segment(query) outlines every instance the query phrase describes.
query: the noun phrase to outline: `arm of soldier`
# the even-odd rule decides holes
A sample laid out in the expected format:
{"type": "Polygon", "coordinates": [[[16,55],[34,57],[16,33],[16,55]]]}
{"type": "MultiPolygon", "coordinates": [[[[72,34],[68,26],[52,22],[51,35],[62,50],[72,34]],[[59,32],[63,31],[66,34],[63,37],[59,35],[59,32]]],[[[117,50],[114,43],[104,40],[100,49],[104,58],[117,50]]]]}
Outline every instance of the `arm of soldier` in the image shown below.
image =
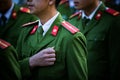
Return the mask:
{"type": "Polygon", "coordinates": [[[44,49],[34,55],[30,57],[25,58],[19,61],[20,62],[22,74],[24,78],[26,78],[30,76],[31,75],[31,71],[34,70],[35,67],[42,66],[48,66],[53,65],[56,59],[55,56],[55,50],[52,48],[48,48],[44,49]]]}
{"type": "Polygon", "coordinates": [[[67,68],[69,80],[74,80],[72,79],[77,80],[87,80],[87,64],[86,57],[87,53],[86,46],[86,40],[84,36],[79,32],[75,34],[71,40],[69,39],[70,40],[66,41],[66,45],[68,49],[65,50],[67,50],[66,54],[67,52],[67,58],[66,56],[67,60],[66,58],[67,68]]]}
{"type": "Polygon", "coordinates": [[[110,69],[109,67],[110,71],[110,79],[113,80],[118,80],[119,79],[120,69],[120,35],[119,37],[120,31],[120,15],[118,18],[118,16],[114,19],[109,32],[110,32],[109,37],[109,42],[108,40],[109,44],[108,46],[109,48],[109,54],[110,52],[109,56],[110,62],[109,61],[110,65],[110,69]]]}
{"type": "Polygon", "coordinates": [[[36,54],[31,57],[30,58],[29,60],[30,68],[33,68],[39,66],[44,66],[53,65],[56,59],[55,56],[55,51],[53,47],[51,48],[47,48],[42,50],[36,54]]]}
{"type": "Polygon", "coordinates": [[[55,59],[55,55],[54,52],[55,52],[53,48],[51,49],[47,49],[43,50],[39,52],[35,55],[26,57],[26,55],[24,58],[23,54],[29,55],[27,54],[32,52],[30,51],[32,50],[30,50],[24,46],[24,39],[27,39],[23,36],[26,36],[23,34],[26,34],[26,30],[22,30],[22,31],[17,43],[17,51],[19,55],[19,61],[21,68],[22,76],[25,77],[25,78],[30,76],[31,74],[31,69],[35,67],[36,66],[48,66],[54,64],[55,59]],[[21,51],[24,49],[26,49],[26,52],[21,51]],[[50,53],[49,54],[49,50],[52,52],[50,53]]]}
{"type": "Polygon", "coordinates": [[[6,47],[5,43],[4,46],[7,48],[1,49],[0,47],[0,62],[1,60],[0,64],[1,68],[0,69],[1,78],[3,78],[5,80],[11,80],[9,79],[16,80],[21,80],[22,76],[21,78],[20,66],[18,62],[18,58],[17,53],[15,49],[12,45],[10,45],[7,47],[6,47]]]}

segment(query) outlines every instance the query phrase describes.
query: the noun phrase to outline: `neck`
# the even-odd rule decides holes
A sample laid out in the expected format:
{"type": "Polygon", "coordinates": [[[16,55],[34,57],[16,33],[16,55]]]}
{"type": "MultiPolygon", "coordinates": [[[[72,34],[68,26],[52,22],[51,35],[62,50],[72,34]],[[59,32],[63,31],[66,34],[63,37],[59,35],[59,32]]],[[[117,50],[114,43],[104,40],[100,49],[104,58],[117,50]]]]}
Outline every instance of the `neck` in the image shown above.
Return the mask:
{"type": "Polygon", "coordinates": [[[84,9],[85,14],[88,16],[98,7],[99,3],[99,1],[97,1],[92,4],[88,6],[86,6],[88,7],[84,9]]]}
{"type": "Polygon", "coordinates": [[[40,12],[41,13],[37,15],[39,18],[42,24],[44,24],[50,19],[54,16],[55,16],[57,12],[56,9],[52,8],[50,9],[48,9],[44,11],[40,12]]]}

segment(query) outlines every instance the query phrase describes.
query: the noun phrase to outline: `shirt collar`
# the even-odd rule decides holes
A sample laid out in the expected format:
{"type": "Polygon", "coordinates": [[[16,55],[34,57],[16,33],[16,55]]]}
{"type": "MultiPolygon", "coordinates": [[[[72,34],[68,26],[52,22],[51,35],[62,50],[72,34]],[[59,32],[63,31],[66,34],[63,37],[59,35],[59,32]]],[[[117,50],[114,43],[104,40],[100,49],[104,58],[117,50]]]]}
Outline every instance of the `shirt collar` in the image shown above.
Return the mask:
{"type": "MultiPolygon", "coordinates": [[[[10,17],[12,13],[12,11],[14,7],[14,3],[13,2],[11,8],[3,15],[7,18],[7,22],[10,17]]],[[[0,14],[0,18],[2,16],[1,12],[0,14]]]]}
{"type": "Polygon", "coordinates": [[[99,4],[95,10],[88,16],[85,14],[83,10],[82,11],[82,18],[86,17],[87,18],[91,20],[100,6],[102,3],[102,1],[100,1],[99,4]]]}
{"type": "Polygon", "coordinates": [[[43,25],[42,25],[40,19],[39,22],[39,27],[42,26],[43,30],[44,31],[43,36],[44,36],[51,26],[52,24],[55,20],[59,14],[59,12],[57,12],[57,14],[50,19],[43,25]]]}

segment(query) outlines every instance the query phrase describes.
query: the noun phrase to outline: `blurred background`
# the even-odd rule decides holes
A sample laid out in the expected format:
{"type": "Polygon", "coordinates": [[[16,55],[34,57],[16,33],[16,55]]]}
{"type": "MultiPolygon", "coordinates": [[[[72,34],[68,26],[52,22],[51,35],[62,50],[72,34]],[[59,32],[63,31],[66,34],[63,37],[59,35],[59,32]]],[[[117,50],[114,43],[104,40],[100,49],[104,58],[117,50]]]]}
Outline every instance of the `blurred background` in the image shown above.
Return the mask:
{"type": "Polygon", "coordinates": [[[12,1],[21,6],[21,5],[25,5],[27,0],[12,0],[12,1]]]}
{"type": "MultiPolygon", "coordinates": [[[[112,8],[118,11],[120,11],[120,0],[102,0],[107,6],[112,8]]],[[[16,4],[21,5],[25,5],[25,4],[27,0],[13,0],[16,4]]],[[[74,6],[73,0],[69,0],[70,8],[73,8],[74,6]]]]}

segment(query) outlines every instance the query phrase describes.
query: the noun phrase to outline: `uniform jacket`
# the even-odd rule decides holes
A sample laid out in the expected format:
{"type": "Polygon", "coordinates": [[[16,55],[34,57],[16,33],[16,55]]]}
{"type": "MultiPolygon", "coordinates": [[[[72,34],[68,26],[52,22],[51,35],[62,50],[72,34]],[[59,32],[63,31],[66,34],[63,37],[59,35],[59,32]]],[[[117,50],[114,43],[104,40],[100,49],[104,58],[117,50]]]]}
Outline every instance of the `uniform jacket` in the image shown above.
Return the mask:
{"type": "Polygon", "coordinates": [[[25,76],[29,76],[31,74],[33,75],[29,78],[32,80],[74,80],[72,79],[79,80],[87,80],[87,70],[86,55],[87,51],[86,50],[86,41],[84,36],[79,32],[73,34],[63,27],[61,24],[63,20],[61,16],[62,15],[59,15],[54,22],[49,30],[43,38],[41,39],[40,35],[37,31],[33,34],[31,34],[31,31],[36,29],[33,29],[33,25],[31,26],[24,27],[24,29],[19,39],[17,48],[20,55],[19,54],[21,61],[20,59],[20,63],[21,65],[23,70],[27,70],[23,72],[25,76]],[[29,57],[35,54],[41,50],[49,47],[54,47],[54,48],[56,52],[56,61],[54,65],[46,67],[36,67],[33,72],[29,73],[30,72],[29,67],[29,57]],[[59,27],[58,28],[57,33],[55,36],[53,33],[51,33],[55,26],[59,27]]]}
{"type": "Polygon", "coordinates": [[[68,21],[73,24],[75,26],[79,28],[80,30],[85,36],[87,40],[87,44],[88,54],[87,58],[88,60],[88,75],[89,73],[88,79],[91,80],[115,80],[119,79],[120,70],[119,66],[120,68],[119,62],[120,60],[118,56],[119,56],[119,49],[120,49],[119,45],[120,41],[120,37],[118,36],[120,29],[120,19],[119,12],[116,11],[112,9],[105,7],[104,3],[103,5],[102,3],[101,6],[99,8],[91,21],[89,21],[88,25],[86,25],[83,29],[82,22],[81,13],[77,14],[79,16],[75,16],[68,21]]]}
{"type": "Polygon", "coordinates": [[[12,45],[5,41],[1,39],[0,40],[0,80],[21,80],[22,77],[21,76],[20,66],[18,62],[18,57],[15,49],[12,45]]]}
{"type": "Polygon", "coordinates": [[[20,34],[21,28],[22,25],[28,22],[34,21],[36,17],[32,15],[27,12],[29,10],[25,8],[22,9],[22,7],[20,7],[16,5],[15,5],[10,18],[5,26],[0,26],[0,37],[5,40],[9,42],[15,47],[16,47],[17,42],[19,34],[20,34]]]}

